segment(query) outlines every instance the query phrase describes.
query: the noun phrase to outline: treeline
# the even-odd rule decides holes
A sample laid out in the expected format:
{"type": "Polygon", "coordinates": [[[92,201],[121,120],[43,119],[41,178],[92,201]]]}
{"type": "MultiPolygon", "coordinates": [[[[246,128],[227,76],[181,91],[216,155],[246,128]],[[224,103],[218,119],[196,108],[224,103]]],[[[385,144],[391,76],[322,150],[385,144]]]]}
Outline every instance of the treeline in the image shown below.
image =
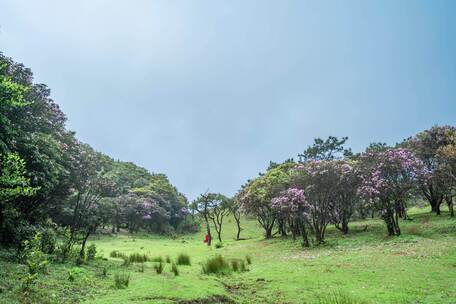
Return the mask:
{"type": "Polygon", "coordinates": [[[293,238],[302,237],[303,246],[325,242],[325,233],[328,225],[333,225],[345,234],[349,233],[349,222],[354,219],[378,216],[384,220],[389,235],[401,235],[400,219],[408,219],[407,210],[408,204],[417,200],[426,200],[435,214],[440,215],[440,207],[445,201],[448,205],[450,216],[454,217],[453,204],[456,188],[456,128],[451,126],[435,126],[392,146],[382,143],[373,143],[366,148],[365,152],[355,154],[344,146],[348,138],[329,137],[326,141],[319,138],[315,139],[315,143],[298,156],[298,161],[290,159],[281,164],[271,163],[266,172],[247,182],[235,196],[235,203],[242,212],[257,218],[259,223],[263,227],[266,239],[278,234],[284,236],[290,233],[293,238]]]}
{"type": "MultiPolygon", "coordinates": [[[[80,255],[84,256],[84,249],[87,238],[98,229],[104,227],[116,232],[123,228],[133,232],[143,229],[157,233],[170,233],[197,229],[197,225],[187,215],[187,198],[172,185],[164,174],[154,174],[132,163],[117,161],[81,142],[65,127],[66,117],[59,107],[50,97],[50,91],[45,85],[33,83],[33,74],[29,69],[0,53],[0,245],[22,247],[25,240],[31,239],[38,231],[45,231],[48,235],[58,231],[66,242],[58,249],[64,259],[76,244],[80,247],[80,255]]],[[[52,246],[48,251],[58,250],[52,246]]]]}

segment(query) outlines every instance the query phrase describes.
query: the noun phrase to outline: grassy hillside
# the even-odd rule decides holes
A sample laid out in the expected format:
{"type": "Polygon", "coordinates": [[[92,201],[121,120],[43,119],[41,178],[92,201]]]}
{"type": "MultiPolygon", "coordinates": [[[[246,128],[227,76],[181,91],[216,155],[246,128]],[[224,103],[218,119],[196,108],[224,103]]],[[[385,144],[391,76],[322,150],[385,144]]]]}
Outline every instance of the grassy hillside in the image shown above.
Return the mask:
{"type": "MultiPolygon", "coordinates": [[[[223,248],[207,247],[202,242],[204,233],[172,239],[143,235],[100,236],[90,240],[97,245],[99,253],[109,261],[98,260],[89,265],[76,268],[72,265],[53,265],[48,275],[40,281],[35,295],[30,295],[31,301],[68,303],[82,301],[86,303],[204,303],[225,302],[254,303],[456,303],[456,222],[445,212],[439,217],[430,214],[428,209],[414,209],[410,211],[413,221],[401,222],[403,233],[401,237],[388,238],[383,223],[379,219],[353,223],[349,236],[342,236],[339,231],[329,228],[327,245],[303,250],[299,242],[277,237],[271,240],[262,240],[262,232],[254,220],[244,220],[241,236],[247,240],[234,241],[235,225],[231,218],[225,222],[223,233],[223,248]],[[122,260],[108,257],[113,249],[125,253],[144,253],[150,256],[175,259],[180,252],[191,256],[191,266],[179,266],[180,275],[176,277],[170,272],[172,265],[166,264],[162,274],[158,275],[153,268],[155,262],[146,262],[142,273],[140,264],[121,266],[122,260]],[[252,261],[248,272],[238,273],[225,276],[202,275],[200,264],[217,253],[229,258],[241,258],[251,255],[252,261]],[[131,278],[128,289],[117,289],[113,288],[115,273],[129,273],[131,278]],[[68,279],[69,270],[76,273],[74,282],[68,279]],[[107,269],[107,275],[103,276],[103,268],[107,269]]],[[[16,277],[21,268],[3,257],[1,267],[7,274],[0,279],[0,303],[12,303],[19,302],[16,277]]]]}

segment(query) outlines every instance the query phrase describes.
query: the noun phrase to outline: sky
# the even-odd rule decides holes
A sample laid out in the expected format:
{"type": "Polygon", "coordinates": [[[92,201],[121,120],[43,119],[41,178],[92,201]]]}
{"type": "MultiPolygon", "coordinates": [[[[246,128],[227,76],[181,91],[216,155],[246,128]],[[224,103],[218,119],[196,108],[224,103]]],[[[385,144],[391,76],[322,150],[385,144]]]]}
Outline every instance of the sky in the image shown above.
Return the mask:
{"type": "Polygon", "coordinates": [[[349,136],[348,146],[359,152],[371,142],[395,143],[435,124],[456,124],[456,0],[323,1],[272,1],[235,0],[225,1],[83,0],[75,1],[53,0],[0,0],[0,51],[32,69],[36,82],[45,83],[51,88],[53,98],[68,116],[68,128],[77,132],[78,138],[116,159],[131,161],[152,171],[166,173],[174,185],[191,199],[207,190],[232,195],[250,178],[265,170],[271,160],[277,162],[296,156],[312,143],[314,137],[349,136]]]}

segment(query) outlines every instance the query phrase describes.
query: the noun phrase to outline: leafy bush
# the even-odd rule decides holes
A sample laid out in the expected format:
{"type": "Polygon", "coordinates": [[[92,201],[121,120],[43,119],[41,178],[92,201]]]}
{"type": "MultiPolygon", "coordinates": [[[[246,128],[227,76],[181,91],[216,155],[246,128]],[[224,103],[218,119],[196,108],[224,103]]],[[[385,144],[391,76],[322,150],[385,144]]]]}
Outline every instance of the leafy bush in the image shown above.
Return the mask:
{"type": "Polygon", "coordinates": [[[88,246],[87,253],[87,259],[90,260],[94,260],[96,255],[97,250],[96,249],[96,245],[94,244],[90,244],[92,245],[88,246]]]}
{"type": "Polygon", "coordinates": [[[40,243],[41,249],[42,252],[48,254],[53,254],[55,251],[57,244],[57,235],[54,228],[47,228],[42,230],[40,243]]]}
{"type": "Polygon", "coordinates": [[[164,266],[162,262],[160,262],[156,264],[155,263],[154,268],[157,274],[161,274],[163,272],[164,266]]]}
{"type": "Polygon", "coordinates": [[[230,264],[220,255],[218,255],[207,260],[202,266],[202,270],[204,274],[213,274],[222,275],[231,273],[231,271],[230,264]]]}
{"type": "Polygon", "coordinates": [[[223,246],[224,245],[220,242],[218,242],[215,244],[215,248],[218,249],[222,248],[223,246]]]}
{"type": "Polygon", "coordinates": [[[190,256],[186,254],[181,253],[181,254],[178,255],[177,261],[177,265],[191,265],[190,256]]]}
{"type": "Polygon", "coordinates": [[[33,239],[29,241],[28,240],[24,241],[24,248],[22,254],[22,258],[24,259],[27,266],[27,273],[20,278],[22,283],[22,290],[28,290],[33,283],[37,280],[39,274],[46,273],[47,271],[48,261],[45,254],[41,250],[41,235],[38,231],[35,235],[33,239]]]}
{"type": "Polygon", "coordinates": [[[178,276],[179,275],[179,271],[177,265],[174,263],[172,263],[171,272],[173,272],[175,276],[178,276]]]}
{"type": "Polygon", "coordinates": [[[115,282],[115,286],[118,290],[119,289],[127,288],[129,284],[130,278],[130,274],[124,274],[126,273],[118,274],[120,273],[116,274],[114,278],[115,282]]]}

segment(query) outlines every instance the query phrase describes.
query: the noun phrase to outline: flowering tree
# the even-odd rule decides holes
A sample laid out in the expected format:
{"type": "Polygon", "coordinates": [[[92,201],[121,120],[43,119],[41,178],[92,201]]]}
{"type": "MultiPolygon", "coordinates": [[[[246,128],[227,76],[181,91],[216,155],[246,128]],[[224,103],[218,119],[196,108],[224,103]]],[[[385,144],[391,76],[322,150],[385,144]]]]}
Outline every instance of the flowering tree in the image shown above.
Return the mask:
{"type": "Polygon", "coordinates": [[[455,194],[456,190],[456,145],[446,145],[448,146],[441,147],[438,152],[438,156],[440,165],[440,170],[435,174],[439,181],[444,187],[443,188],[445,189],[444,194],[446,202],[447,202],[451,217],[454,217],[453,198],[455,194]]]}
{"type": "Polygon", "coordinates": [[[305,200],[304,190],[295,188],[290,188],[281,192],[279,196],[272,199],[272,208],[287,221],[291,231],[293,239],[296,239],[296,235],[301,234],[303,238],[303,246],[308,247],[309,245],[308,235],[306,227],[310,222],[310,213],[311,205],[305,200]]]}
{"type": "Polygon", "coordinates": [[[332,207],[335,197],[335,190],[338,186],[339,180],[337,162],[333,160],[312,160],[304,164],[297,166],[295,171],[296,173],[294,180],[295,185],[305,192],[306,199],[310,206],[310,224],[312,227],[315,237],[317,243],[323,243],[327,226],[331,222],[332,214],[332,207]]]}
{"type": "Polygon", "coordinates": [[[356,163],[345,161],[336,161],[334,164],[337,176],[337,184],[334,190],[334,197],[331,204],[331,222],[341,231],[345,234],[347,234],[349,230],[348,224],[354,212],[356,206],[359,202],[358,188],[361,181],[356,163]]]}
{"type": "Polygon", "coordinates": [[[284,162],[286,163],[273,167],[264,174],[250,181],[244,186],[236,196],[236,199],[240,202],[242,210],[246,213],[257,217],[259,223],[265,231],[265,238],[271,238],[274,225],[277,219],[277,215],[271,204],[273,198],[279,195],[279,193],[289,187],[291,180],[291,176],[290,174],[295,164],[290,162],[284,162]]]}
{"type": "Polygon", "coordinates": [[[440,214],[440,206],[444,198],[446,190],[447,190],[445,182],[443,181],[438,173],[443,171],[442,170],[441,166],[445,164],[441,162],[442,158],[439,157],[439,151],[446,146],[451,145],[456,145],[456,128],[452,126],[435,126],[430,129],[419,133],[404,144],[415,153],[415,155],[421,159],[428,170],[431,174],[430,178],[427,182],[420,185],[421,190],[424,196],[429,202],[434,212],[438,215],[440,214]]]}
{"type": "Polygon", "coordinates": [[[361,161],[363,165],[362,182],[359,191],[381,215],[387,226],[389,235],[400,235],[399,220],[399,214],[404,208],[405,201],[413,187],[420,181],[425,182],[429,175],[422,161],[407,149],[399,148],[397,149],[389,149],[383,152],[368,152],[361,156],[361,161]]]}

